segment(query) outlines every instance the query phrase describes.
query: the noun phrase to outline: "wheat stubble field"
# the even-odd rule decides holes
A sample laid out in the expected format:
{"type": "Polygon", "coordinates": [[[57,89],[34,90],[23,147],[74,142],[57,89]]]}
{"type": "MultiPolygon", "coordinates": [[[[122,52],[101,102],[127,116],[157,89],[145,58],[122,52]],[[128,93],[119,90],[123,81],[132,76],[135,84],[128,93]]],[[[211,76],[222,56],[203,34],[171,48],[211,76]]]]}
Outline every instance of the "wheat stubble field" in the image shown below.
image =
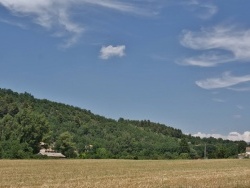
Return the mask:
{"type": "Polygon", "coordinates": [[[47,188],[51,187],[64,188],[76,187],[103,188],[121,187],[136,188],[161,188],[176,187],[180,188],[189,187],[214,187],[224,187],[228,188],[233,187],[250,187],[250,160],[178,160],[174,161],[166,160],[153,161],[149,160],[142,161],[130,160],[0,160],[0,187],[42,187],[47,188]]]}

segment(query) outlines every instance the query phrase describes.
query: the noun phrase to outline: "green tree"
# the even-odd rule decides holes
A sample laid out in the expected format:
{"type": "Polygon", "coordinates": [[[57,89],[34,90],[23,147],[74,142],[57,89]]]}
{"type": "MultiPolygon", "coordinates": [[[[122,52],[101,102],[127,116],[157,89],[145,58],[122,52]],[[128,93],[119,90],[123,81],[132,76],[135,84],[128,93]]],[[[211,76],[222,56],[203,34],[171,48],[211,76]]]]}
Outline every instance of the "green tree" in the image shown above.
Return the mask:
{"type": "Polygon", "coordinates": [[[20,136],[21,134],[20,141],[22,143],[26,143],[33,149],[33,153],[35,154],[39,152],[39,143],[43,140],[43,136],[49,131],[49,126],[47,121],[44,115],[38,114],[29,110],[25,110],[23,111],[17,115],[17,120],[19,123],[20,124],[19,128],[20,136]]]}
{"type": "Polygon", "coordinates": [[[180,145],[180,153],[189,153],[190,152],[190,148],[188,143],[184,137],[182,140],[181,138],[180,145]]]}
{"type": "Polygon", "coordinates": [[[76,151],[75,143],[73,141],[73,136],[67,131],[62,133],[61,133],[56,142],[55,148],[60,151],[67,157],[72,158],[76,157],[76,154],[75,149],[76,151]]]}
{"type": "Polygon", "coordinates": [[[246,151],[247,143],[244,141],[238,141],[236,142],[238,149],[238,153],[244,153],[246,151]]]}
{"type": "Polygon", "coordinates": [[[110,154],[105,148],[99,148],[97,149],[96,150],[96,158],[103,159],[109,158],[110,154]]]}
{"type": "Polygon", "coordinates": [[[1,149],[0,154],[1,158],[16,159],[22,159],[29,158],[32,154],[32,148],[29,147],[28,144],[24,143],[20,143],[18,140],[14,140],[11,139],[3,141],[0,143],[0,147],[1,149]]]}

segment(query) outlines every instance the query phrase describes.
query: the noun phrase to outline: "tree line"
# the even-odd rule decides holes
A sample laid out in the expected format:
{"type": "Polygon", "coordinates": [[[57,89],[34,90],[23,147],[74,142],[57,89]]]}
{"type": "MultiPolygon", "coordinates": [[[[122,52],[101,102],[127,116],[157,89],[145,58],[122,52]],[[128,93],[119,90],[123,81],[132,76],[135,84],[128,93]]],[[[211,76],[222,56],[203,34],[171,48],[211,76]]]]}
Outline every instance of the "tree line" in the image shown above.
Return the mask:
{"type": "Polygon", "coordinates": [[[233,141],[211,138],[201,138],[183,134],[181,130],[162,124],[151,122],[148,120],[127,120],[123,118],[116,120],[94,114],[90,111],[69,105],[50,101],[45,99],[37,99],[28,93],[19,93],[6,89],[0,89],[0,158],[20,159],[27,158],[38,158],[37,154],[40,149],[39,142],[45,142],[56,151],[61,152],[69,158],[90,158],[99,159],[103,158],[124,159],[196,159],[205,157],[212,158],[232,158],[245,151],[247,143],[243,141],[233,141]]]}

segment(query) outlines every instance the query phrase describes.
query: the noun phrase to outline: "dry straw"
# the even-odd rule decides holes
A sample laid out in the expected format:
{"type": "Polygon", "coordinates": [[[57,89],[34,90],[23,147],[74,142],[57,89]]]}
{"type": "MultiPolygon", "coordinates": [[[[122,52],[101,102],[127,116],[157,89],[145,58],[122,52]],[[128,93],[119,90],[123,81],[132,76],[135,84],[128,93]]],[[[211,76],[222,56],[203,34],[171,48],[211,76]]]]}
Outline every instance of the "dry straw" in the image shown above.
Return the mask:
{"type": "Polygon", "coordinates": [[[0,163],[0,187],[23,187],[27,188],[36,187],[50,188],[54,187],[59,188],[81,187],[86,188],[172,188],[184,188],[188,187],[207,188],[209,187],[214,188],[218,187],[223,188],[250,187],[250,160],[178,160],[174,161],[164,160],[157,161],[115,160],[2,160],[0,163]]]}

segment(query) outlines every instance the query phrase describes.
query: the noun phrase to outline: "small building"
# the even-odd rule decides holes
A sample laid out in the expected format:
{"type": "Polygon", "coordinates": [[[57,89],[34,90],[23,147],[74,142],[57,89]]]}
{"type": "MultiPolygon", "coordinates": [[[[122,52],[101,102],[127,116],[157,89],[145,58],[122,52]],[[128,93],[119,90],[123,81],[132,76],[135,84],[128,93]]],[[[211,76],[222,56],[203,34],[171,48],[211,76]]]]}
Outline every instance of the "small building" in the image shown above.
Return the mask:
{"type": "Polygon", "coordinates": [[[46,156],[52,158],[65,158],[66,156],[59,152],[57,152],[49,147],[46,143],[42,142],[40,142],[40,148],[41,148],[39,153],[37,154],[39,155],[46,156]]]}
{"type": "Polygon", "coordinates": [[[241,159],[246,158],[250,158],[250,147],[246,147],[246,152],[244,153],[238,154],[238,158],[241,159]]]}
{"type": "Polygon", "coordinates": [[[249,157],[250,155],[250,147],[246,147],[246,153],[249,157]]]}
{"type": "Polygon", "coordinates": [[[40,155],[41,155],[53,158],[65,158],[65,156],[61,153],[53,151],[55,150],[49,149],[41,149],[39,153],[37,154],[40,155]]]}

